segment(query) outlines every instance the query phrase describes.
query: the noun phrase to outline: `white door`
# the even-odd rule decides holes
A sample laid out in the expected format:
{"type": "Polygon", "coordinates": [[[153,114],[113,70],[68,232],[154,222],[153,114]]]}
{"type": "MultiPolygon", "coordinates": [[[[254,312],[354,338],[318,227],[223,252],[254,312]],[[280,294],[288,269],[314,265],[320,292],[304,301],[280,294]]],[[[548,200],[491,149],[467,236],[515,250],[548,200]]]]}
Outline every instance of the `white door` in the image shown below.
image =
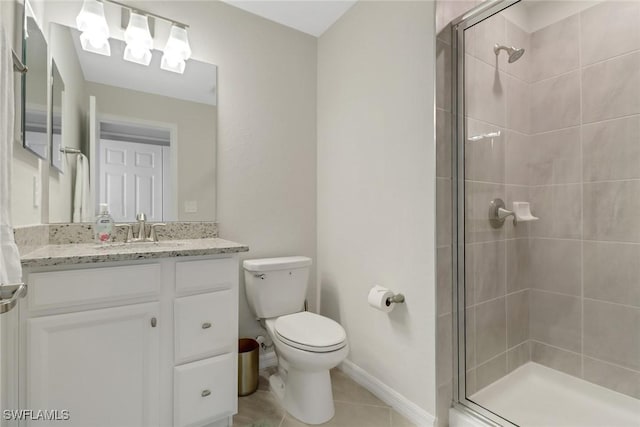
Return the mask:
{"type": "Polygon", "coordinates": [[[159,326],[152,319],[157,318],[159,313],[159,303],[148,303],[121,307],[42,317],[28,320],[27,385],[27,408],[68,410],[70,419],[66,421],[32,421],[31,426],[59,425],[85,427],[135,427],[159,425],[159,326]]]}
{"type": "Polygon", "coordinates": [[[99,145],[100,157],[99,175],[100,203],[107,203],[111,214],[116,222],[131,222],[135,221],[137,213],[146,213],[148,221],[163,221],[163,153],[162,146],[147,144],[101,139],[99,145]]]}

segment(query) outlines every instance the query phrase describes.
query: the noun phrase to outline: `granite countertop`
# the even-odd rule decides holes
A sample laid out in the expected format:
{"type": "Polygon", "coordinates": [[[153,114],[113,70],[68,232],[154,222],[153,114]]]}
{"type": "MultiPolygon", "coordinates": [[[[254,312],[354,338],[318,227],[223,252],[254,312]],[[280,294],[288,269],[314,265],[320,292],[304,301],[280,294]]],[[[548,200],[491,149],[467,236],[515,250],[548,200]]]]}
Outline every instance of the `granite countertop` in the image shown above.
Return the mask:
{"type": "Polygon", "coordinates": [[[151,242],[125,243],[112,243],[101,245],[94,243],[64,244],[48,244],[21,256],[22,266],[27,268],[104,262],[125,261],[145,259],[211,255],[244,252],[249,250],[248,246],[218,238],[205,238],[201,239],[166,240],[155,243],[151,242]]]}

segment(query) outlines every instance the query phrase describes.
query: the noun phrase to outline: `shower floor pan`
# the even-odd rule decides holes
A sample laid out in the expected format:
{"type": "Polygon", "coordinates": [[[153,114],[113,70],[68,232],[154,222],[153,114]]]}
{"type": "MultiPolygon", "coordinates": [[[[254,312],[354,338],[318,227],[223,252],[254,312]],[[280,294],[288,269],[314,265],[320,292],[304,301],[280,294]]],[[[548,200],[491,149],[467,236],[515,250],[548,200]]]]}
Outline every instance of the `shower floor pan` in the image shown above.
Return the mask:
{"type": "Polygon", "coordinates": [[[640,400],[636,399],[530,361],[506,376],[486,387],[470,397],[471,400],[518,425],[525,427],[640,427],[640,400]]]}

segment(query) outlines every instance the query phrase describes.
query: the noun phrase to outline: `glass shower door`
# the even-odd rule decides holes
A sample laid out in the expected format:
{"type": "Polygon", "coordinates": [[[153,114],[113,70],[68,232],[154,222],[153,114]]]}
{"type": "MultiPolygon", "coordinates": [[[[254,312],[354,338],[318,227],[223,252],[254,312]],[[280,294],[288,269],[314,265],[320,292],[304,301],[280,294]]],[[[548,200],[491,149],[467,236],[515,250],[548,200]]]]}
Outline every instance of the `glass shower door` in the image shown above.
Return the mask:
{"type": "Polygon", "coordinates": [[[457,71],[455,180],[457,258],[458,370],[458,399],[501,423],[510,422],[520,425],[576,426],[599,425],[640,425],[640,223],[637,219],[640,198],[640,1],[576,2],[546,1],[494,2],[481,6],[457,23],[454,63],[457,71]]]}

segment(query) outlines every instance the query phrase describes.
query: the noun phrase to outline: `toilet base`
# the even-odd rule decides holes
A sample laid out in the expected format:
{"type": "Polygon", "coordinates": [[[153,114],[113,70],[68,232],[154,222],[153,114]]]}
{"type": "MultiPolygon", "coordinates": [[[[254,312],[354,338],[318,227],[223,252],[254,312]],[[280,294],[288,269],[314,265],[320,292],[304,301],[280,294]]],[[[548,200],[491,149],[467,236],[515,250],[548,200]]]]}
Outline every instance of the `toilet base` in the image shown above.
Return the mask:
{"type": "Polygon", "coordinates": [[[297,419],[307,424],[322,424],[332,419],[335,413],[330,376],[329,371],[303,372],[290,367],[286,374],[286,382],[281,374],[274,374],[269,377],[270,388],[287,412],[297,419]]]}

